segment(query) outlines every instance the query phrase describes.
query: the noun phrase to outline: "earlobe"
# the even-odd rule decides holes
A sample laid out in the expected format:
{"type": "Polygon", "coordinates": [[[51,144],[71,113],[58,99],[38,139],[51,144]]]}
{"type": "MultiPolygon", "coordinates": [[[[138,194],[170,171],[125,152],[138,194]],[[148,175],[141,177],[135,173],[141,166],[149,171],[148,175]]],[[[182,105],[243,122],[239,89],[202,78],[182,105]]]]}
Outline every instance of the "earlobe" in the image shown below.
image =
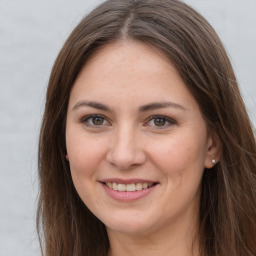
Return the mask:
{"type": "Polygon", "coordinates": [[[69,157],[67,153],[66,156],[66,160],[69,161],[69,157]]]}
{"type": "Polygon", "coordinates": [[[210,132],[208,140],[208,145],[205,162],[205,168],[209,169],[215,166],[219,161],[221,157],[221,153],[222,149],[220,138],[216,131],[214,129],[210,132]]]}

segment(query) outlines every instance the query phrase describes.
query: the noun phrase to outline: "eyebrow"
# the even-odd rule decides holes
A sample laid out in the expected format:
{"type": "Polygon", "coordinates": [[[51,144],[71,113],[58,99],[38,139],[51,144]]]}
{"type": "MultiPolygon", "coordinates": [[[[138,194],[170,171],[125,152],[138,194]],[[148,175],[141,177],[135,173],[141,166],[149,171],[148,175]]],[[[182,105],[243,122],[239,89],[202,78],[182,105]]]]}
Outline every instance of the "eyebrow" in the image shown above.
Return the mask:
{"type": "MultiPolygon", "coordinates": [[[[187,109],[181,105],[178,104],[173,102],[154,102],[156,103],[152,103],[144,105],[139,108],[139,112],[145,112],[158,109],[167,108],[172,108],[179,109],[185,111],[187,111],[187,109]]],[[[72,111],[77,109],[81,107],[89,107],[105,111],[110,112],[111,110],[108,106],[101,103],[96,102],[92,101],[80,101],[76,103],[72,109],[72,111]]]]}
{"type": "Polygon", "coordinates": [[[186,111],[188,110],[184,107],[176,103],[172,102],[155,102],[157,103],[152,103],[141,106],[139,109],[140,112],[144,112],[157,109],[168,108],[172,108],[179,109],[185,111],[186,111]]]}
{"type": "Polygon", "coordinates": [[[110,111],[110,108],[103,104],[97,102],[91,101],[78,101],[80,102],[76,103],[72,109],[73,110],[75,110],[81,107],[89,107],[105,111],[110,111]]]}

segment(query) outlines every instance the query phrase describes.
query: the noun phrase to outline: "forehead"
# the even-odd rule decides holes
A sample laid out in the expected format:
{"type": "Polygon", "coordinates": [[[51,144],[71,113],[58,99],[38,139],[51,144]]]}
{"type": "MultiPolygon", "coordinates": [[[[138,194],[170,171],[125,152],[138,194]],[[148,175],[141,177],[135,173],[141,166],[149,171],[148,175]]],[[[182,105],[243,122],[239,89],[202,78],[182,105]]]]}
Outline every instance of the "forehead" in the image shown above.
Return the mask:
{"type": "Polygon", "coordinates": [[[109,43],[97,49],[89,58],[83,68],[82,71],[86,70],[93,73],[93,71],[98,72],[99,70],[101,74],[109,76],[112,72],[117,71],[121,72],[121,68],[124,68],[128,71],[135,71],[135,68],[141,71],[145,71],[151,68],[151,71],[158,71],[163,69],[167,69],[174,68],[171,62],[163,52],[156,48],[150,45],[143,43],[139,41],[131,40],[123,41],[125,40],[122,40],[110,43],[109,43]],[[98,70],[103,67],[105,69],[98,70]]]}
{"type": "Polygon", "coordinates": [[[97,50],[90,58],[84,66],[74,84],[71,94],[71,99],[85,97],[99,101],[103,100],[111,103],[116,102],[123,104],[128,99],[134,103],[146,104],[150,101],[168,101],[171,99],[177,101],[181,100],[191,102],[192,96],[186,87],[178,72],[167,57],[163,53],[157,49],[137,41],[125,41],[109,44],[97,50]]]}

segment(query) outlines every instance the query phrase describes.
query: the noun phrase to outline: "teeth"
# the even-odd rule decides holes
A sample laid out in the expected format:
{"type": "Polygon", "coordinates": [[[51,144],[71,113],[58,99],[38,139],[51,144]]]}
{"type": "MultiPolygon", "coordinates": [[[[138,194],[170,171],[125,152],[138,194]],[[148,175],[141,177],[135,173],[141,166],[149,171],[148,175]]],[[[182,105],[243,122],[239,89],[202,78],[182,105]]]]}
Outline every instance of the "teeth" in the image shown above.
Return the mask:
{"type": "Polygon", "coordinates": [[[113,189],[113,184],[109,182],[108,181],[106,185],[110,188],[113,189]]]}
{"type": "Polygon", "coordinates": [[[118,184],[117,188],[118,186],[118,189],[116,190],[121,191],[126,191],[126,187],[128,187],[124,184],[118,184]]]}
{"type": "MultiPolygon", "coordinates": [[[[114,190],[118,190],[118,188],[117,183],[113,183],[112,186],[113,191],[114,190]]],[[[110,186],[110,188],[111,188],[111,187],[110,186]]]]}
{"type": "Polygon", "coordinates": [[[142,190],[143,187],[141,183],[137,183],[136,186],[136,190],[139,191],[137,190],[142,190]]]}
{"type": "Polygon", "coordinates": [[[148,188],[148,184],[147,183],[143,183],[142,186],[143,190],[144,189],[148,188]]]}
{"type": "Polygon", "coordinates": [[[154,184],[152,183],[138,183],[124,184],[112,182],[107,182],[105,185],[110,188],[117,191],[126,192],[130,192],[139,191],[143,189],[146,189],[152,186],[154,184]]]}
{"type": "Polygon", "coordinates": [[[136,187],[135,184],[127,184],[126,187],[126,191],[132,191],[130,192],[135,191],[136,191],[136,187]]]}

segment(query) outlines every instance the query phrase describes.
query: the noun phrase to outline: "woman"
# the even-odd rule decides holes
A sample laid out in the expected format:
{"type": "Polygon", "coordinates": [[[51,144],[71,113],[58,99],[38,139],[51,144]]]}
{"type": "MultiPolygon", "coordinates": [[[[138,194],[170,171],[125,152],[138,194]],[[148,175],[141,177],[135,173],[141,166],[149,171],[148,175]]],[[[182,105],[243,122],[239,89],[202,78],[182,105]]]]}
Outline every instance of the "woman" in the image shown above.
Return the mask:
{"type": "Polygon", "coordinates": [[[39,145],[39,165],[40,193],[38,211],[38,230],[43,232],[42,249],[46,256],[75,255],[196,255],[241,256],[256,255],[256,147],[254,134],[230,63],[218,36],[204,18],[182,2],[175,0],[109,0],[102,4],[81,21],[68,38],[55,62],[49,82],[39,145]]]}

